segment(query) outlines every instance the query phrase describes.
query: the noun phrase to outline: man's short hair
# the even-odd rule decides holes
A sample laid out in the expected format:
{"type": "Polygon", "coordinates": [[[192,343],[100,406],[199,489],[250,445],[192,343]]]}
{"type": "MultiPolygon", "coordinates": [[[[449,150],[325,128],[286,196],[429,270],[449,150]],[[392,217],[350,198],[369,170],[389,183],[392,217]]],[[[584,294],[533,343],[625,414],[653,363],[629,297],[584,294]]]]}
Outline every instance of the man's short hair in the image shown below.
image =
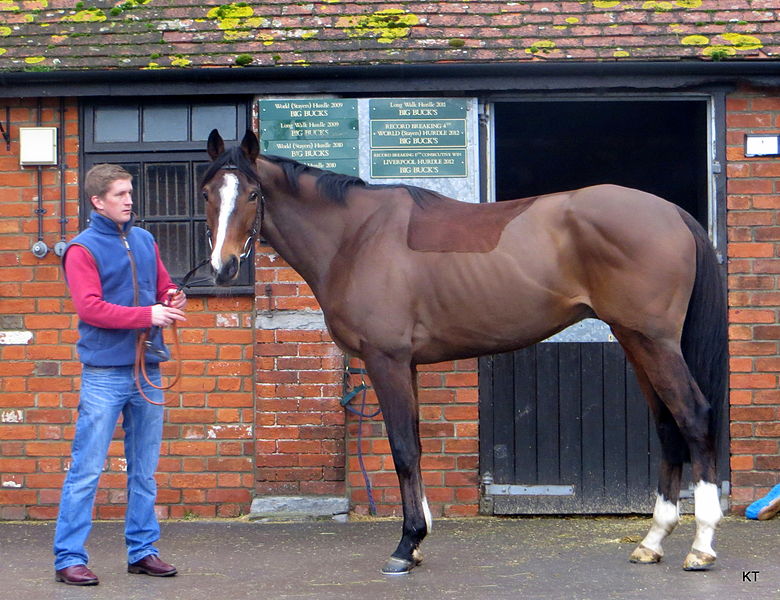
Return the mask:
{"type": "Polygon", "coordinates": [[[108,163],[94,165],[86,174],[84,182],[84,191],[90,203],[93,196],[101,196],[105,194],[113,182],[119,179],[125,179],[132,180],[133,176],[129,172],[119,165],[108,163]]]}

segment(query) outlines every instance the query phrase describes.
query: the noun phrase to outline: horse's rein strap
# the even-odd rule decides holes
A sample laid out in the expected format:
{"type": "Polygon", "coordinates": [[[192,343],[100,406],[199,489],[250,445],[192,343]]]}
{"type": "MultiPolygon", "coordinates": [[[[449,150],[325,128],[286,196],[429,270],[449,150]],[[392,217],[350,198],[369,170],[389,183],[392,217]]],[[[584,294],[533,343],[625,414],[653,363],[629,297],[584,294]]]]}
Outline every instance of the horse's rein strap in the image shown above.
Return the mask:
{"type": "MultiPolygon", "coordinates": [[[[136,386],[142,398],[151,404],[162,406],[167,402],[157,402],[149,398],[143,390],[141,383],[141,376],[152,387],[159,390],[168,390],[177,384],[180,379],[182,371],[182,361],[177,323],[174,319],[172,324],[173,330],[174,343],[176,350],[176,370],[173,379],[166,385],[159,386],[152,382],[147,374],[145,356],[145,352],[150,347],[149,337],[154,327],[150,327],[139,334],[136,344],[136,351],[134,365],[134,371],[136,386]]],[[[182,291],[187,287],[189,281],[197,270],[209,263],[208,257],[187,273],[175,290],[168,298],[172,298],[182,291]]]]}

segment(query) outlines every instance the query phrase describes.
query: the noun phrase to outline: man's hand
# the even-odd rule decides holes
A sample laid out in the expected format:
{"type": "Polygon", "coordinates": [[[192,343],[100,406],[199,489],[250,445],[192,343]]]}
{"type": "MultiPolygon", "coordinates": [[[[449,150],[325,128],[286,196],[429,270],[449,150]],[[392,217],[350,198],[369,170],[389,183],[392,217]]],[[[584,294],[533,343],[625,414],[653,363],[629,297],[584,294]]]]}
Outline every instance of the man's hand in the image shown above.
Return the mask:
{"type": "Polygon", "coordinates": [[[175,321],[186,321],[183,311],[179,308],[171,307],[160,304],[156,304],[152,306],[152,325],[155,326],[166,327],[170,325],[175,321]]]}
{"type": "Polygon", "coordinates": [[[181,290],[172,289],[167,292],[167,299],[166,304],[171,307],[183,310],[186,304],[187,300],[186,294],[181,290]]]}

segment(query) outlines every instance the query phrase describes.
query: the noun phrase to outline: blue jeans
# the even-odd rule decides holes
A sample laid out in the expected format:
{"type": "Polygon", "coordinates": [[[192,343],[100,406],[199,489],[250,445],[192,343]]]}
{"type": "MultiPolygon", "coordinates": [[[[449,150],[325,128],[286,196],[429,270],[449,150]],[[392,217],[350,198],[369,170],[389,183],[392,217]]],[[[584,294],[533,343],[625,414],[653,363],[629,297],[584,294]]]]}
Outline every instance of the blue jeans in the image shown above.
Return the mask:
{"type": "MultiPolygon", "coordinates": [[[[125,519],[125,535],[129,563],[137,562],[146,556],[160,553],[153,545],[159,538],[160,530],[155,512],[156,486],[154,474],[157,467],[162,436],[163,407],[151,404],[143,399],[137,390],[132,366],[100,368],[84,365],[75,436],[72,444],[71,465],[63,485],[54,539],[55,569],[87,563],[89,556],[84,546],[92,526],[92,511],[99,478],[104,466],[108,450],[120,412],[123,416],[124,445],[127,468],[127,507],[125,519]]],[[[155,402],[161,402],[164,394],[143,382],[144,393],[155,402]]],[[[160,385],[159,367],[147,365],[149,377],[156,385],[160,385]]]]}

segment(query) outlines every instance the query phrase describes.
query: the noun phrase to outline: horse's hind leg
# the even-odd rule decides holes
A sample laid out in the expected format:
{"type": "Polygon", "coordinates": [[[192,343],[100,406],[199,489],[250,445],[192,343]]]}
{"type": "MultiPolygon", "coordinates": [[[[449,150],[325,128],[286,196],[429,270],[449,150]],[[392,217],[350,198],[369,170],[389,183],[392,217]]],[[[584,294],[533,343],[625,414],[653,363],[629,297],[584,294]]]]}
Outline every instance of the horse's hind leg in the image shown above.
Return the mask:
{"type": "MultiPolygon", "coordinates": [[[[689,370],[676,342],[651,340],[640,333],[613,327],[616,335],[639,369],[643,371],[654,393],[671,416],[680,434],[687,444],[690,455],[693,479],[696,483],[694,494],[696,527],[696,535],[691,549],[682,567],[687,570],[702,570],[711,567],[717,556],[712,546],[715,529],[722,516],[717,491],[716,481],[714,440],[710,432],[710,404],[703,396],[689,370]]],[[[679,478],[679,455],[674,459],[674,454],[664,460],[666,465],[661,472],[663,488],[665,476],[668,493],[677,496],[671,480],[679,478]]],[[[665,427],[660,433],[668,452],[678,453],[675,429],[670,421],[664,421],[665,410],[660,410],[662,418],[659,424],[665,427]]],[[[662,527],[664,520],[663,514],[667,512],[671,515],[672,509],[662,501],[659,510],[658,528],[662,527]]],[[[658,530],[651,529],[649,543],[656,539],[663,539],[664,535],[658,530]]],[[[671,523],[674,519],[667,515],[666,522],[671,523]]],[[[675,483],[678,492],[680,483],[675,483]]],[[[657,523],[654,516],[654,529],[657,523]]]]}
{"type": "Polygon", "coordinates": [[[420,466],[421,450],[418,408],[416,393],[416,372],[410,365],[410,361],[399,360],[380,351],[363,351],[363,358],[381,407],[399,483],[403,507],[403,524],[402,537],[397,547],[382,569],[383,574],[405,574],[422,561],[419,546],[431,527],[431,518],[424,492],[420,466]]]}
{"type": "Polygon", "coordinates": [[[656,428],[661,442],[662,454],[657,492],[652,525],[647,535],[631,554],[629,560],[635,563],[647,564],[660,562],[664,554],[662,544],[666,537],[672,532],[679,522],[679,497],[683,464],[687,458],[688,451],[686,443],[668,410],[659,399],[642,370],[635,367],[640,386],[647,398],[656,422],[656,428]]]}

